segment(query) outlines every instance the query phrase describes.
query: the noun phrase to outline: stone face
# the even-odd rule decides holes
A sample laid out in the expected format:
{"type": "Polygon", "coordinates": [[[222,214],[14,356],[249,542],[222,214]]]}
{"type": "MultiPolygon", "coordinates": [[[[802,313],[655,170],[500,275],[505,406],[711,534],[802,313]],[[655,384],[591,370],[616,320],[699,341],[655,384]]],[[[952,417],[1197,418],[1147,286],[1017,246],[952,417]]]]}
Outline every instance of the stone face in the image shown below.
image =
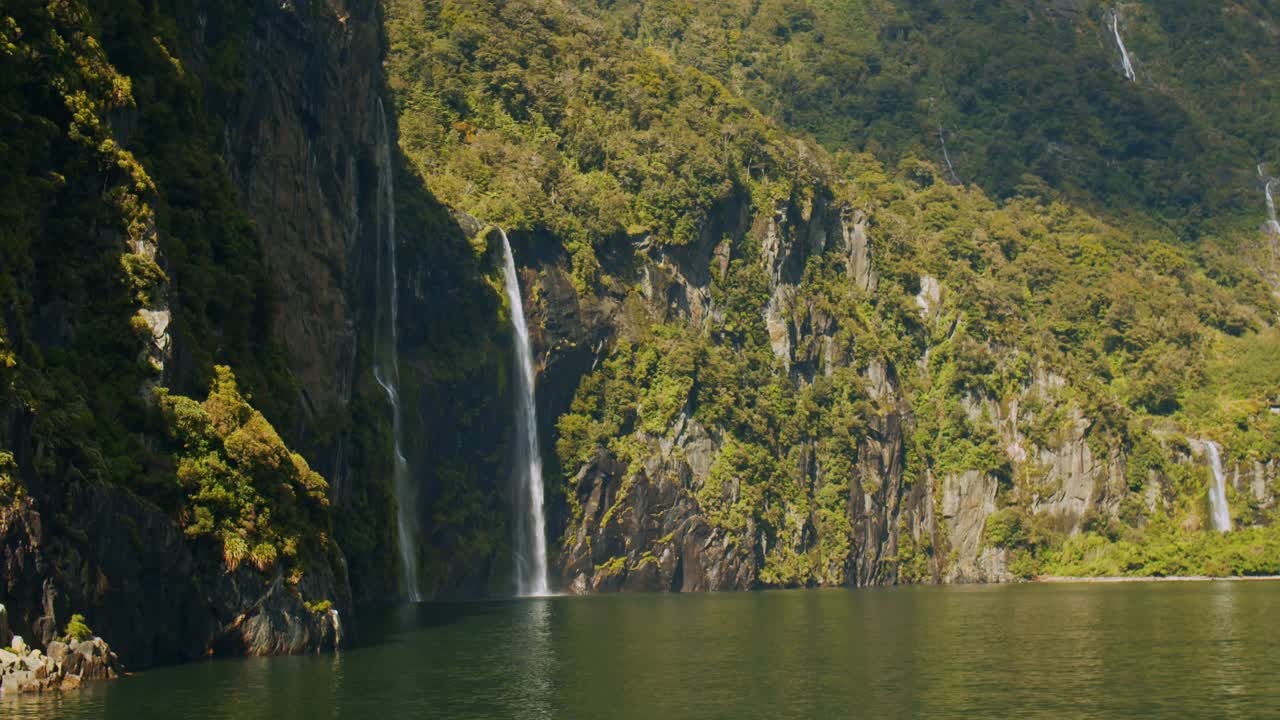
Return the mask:
{"type": "Polygon", "coordinates": [[[50,659],[59,664],[63,663],[66,659],[70,651],[66,643],[59,641],[54,641],[49,644],[47,648],[47,654],[50,659]]]}
{"type": "MultiPolygon", "coordinates": [[[[559,559],[560,585],[573,592],[741,590],[759,586],[760,560],[766,548],[728,536],[703,519],[696,497],[724,444],[716,432],[683,414],[662,437],[636,437],[646,448],[647,462],[634,474],[604,451],[576,473],[573,490],[582,509],[581,523],[570,529],[559,559]]],[[[851,361],[835,346],[832,322],[819,310],[798,306],[798,290],[808,258],[814,253],[841,252],[850,284],[872,293],[879,283],[872,265],[872,243],[865,214],[816,198],[811,208],[791,208],[784,204],[752,227],[745,206],[720,208],[714,215],[724,220],[700,242],[674,252],[647,250],[635,278],[650,312],[666,321],[700,327],[719,310],[697,298],[710,298],[710,279],[726,270],[728,250],[722,238],[752,232],[759,240],[770,300],[761,310],[773,352],[786,371],[804,383],[851,361]]],[[[893,370],[875,362],[866,372],[868,388],[887,410],[859,446],[858,476],[849,486],[848,507],[854,545],[846,567],[837,562],[823,572],[853,585],[893,582],[895,570],[888,559],[894,557],[902,526],[917,535],[932,533],[932,506],[925,489],[907,488],[902,479],[904,416],[893,370]]],[[[613,336],[628,333],[628,316],[616,310],[622,302],[607,290],[599,298],[573,299],[574,304],[595,303],[607,310],[573,324],[537,321],[566,316],[552,292],[533,293],[543,299],[532,324],[547,328],[534,354],[547,357],[547,370],[564,366],[560,350],[566,337],[593,337],[602,349],[613,336]]],[[[547,417],[557,418],[568,406],[582,369],[571,378],[541,378],[541,383],[555,385],[547,417]]],[[[803,533],[772,540],[799,550],[808,541],[803,533]]],[[[539,278],[553,277],[564,272],[552,261],[539,267],[539,278]]]]}

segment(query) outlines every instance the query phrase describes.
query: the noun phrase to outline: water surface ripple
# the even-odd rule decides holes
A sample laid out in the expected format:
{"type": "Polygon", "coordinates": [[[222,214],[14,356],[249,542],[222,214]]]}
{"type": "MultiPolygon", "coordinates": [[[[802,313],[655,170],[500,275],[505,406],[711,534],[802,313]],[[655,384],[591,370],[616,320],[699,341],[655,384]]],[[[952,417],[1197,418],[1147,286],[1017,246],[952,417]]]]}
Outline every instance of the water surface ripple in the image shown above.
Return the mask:
{"type": "Polygon", "coordinates": [[[63,697],[4,699],[0,706],[4,718],[369,718],[673,719],[682,718],[1027,718],[1280,717],[1279,582],[1205,582],[944,587],[711,594],[533,598],[513,601],[404,607],[364,629],[367,644],[330,655],[267,659],[217,660],[150,671],[63,697]]]}

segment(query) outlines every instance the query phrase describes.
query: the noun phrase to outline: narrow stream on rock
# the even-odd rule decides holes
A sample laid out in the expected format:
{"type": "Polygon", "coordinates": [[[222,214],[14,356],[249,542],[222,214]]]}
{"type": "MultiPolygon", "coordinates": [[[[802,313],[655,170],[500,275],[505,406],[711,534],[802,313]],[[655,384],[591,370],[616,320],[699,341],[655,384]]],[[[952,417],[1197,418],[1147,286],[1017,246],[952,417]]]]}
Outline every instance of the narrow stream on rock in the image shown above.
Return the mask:
{"type": "Polygon", "coordinates": [[[1259,177],[1263,184],[1265,196],[1265,200],[1268,217],[1266,225],[1267,230],[1275,235],[1280,235],[1280,220],[1277,219],[1277,212],[1276,205],[1273,193],[1273,188],[1278,182],[1276,178],[1268,176],[1265,172],[1264,165],[1260,163],[1257,167],[1257,172],[1259,177]]]}
{"type": "Polygon", "coordinates": [[[1228,532],[1232,530],[1230,514],[1225,491],[1225,479],[1218,443],[1206,440],[1205,445],[1210,462],[1213,477],[1208,495],[1209,499],[1213,529],[1219,532],[1228,532]]]}
{"type": "Polygon", "coordinates": [[[397,504],[397,538],[406,595],[414,602],[422,600],[417,564],[415,495],[411,482],[408,462],[404,454],[398,354],[398,289],[396,255],[396,218],[391,141],[383,104],[380,98],[376,103],[380,132],[376,157],[379,173],[377,201],[377,226],[378,248],[376,277],[379,293],[376,312],[373,372],[376,380],[386,393],[392,408],[393,418],[392,426],[394,451],[393,490],[397,504]]]}
{"type": "Polygon", "coordinates": [[[503,240],[505,289],[510,304],[516,368],[515,411],[516,448],[513,469],[517,498],[515,548],[517,594],[524,596],[544,596],[550,594],[547,578],[547,570],[542,469],[538,436],[535,395],[535,373],[527,323],[525,318],[519,279],[508,237],[504,231],[500,231],[503,240]]]}
{"type": "Polygon", "coordinates": [[[1136,83],[1136,74],[1125,45],[1118,28],[1118,13],[1116,9],[1112,9],[1110,13],[1111,27],[1114,38],[1118,46],[1121,55],[1123,71],[1128,80],[1136,83]]]}

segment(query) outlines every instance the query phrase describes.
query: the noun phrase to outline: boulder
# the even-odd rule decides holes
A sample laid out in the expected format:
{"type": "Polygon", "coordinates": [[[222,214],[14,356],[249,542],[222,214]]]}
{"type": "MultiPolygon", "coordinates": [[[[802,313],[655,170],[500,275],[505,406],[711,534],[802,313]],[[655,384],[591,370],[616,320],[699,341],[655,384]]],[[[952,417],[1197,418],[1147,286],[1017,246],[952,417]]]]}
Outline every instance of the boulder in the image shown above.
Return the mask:
{"type": "Polygon", "coordinates": [[[69,645],[67,654],[62,664],[64,673],[77,675],[84,679],[110,679],[118,676],[119,663],[116,656],[102,639],[96,637],[91,640],[75,641],[69,645]]]}
{"type": "Polygon", "coordinates": [[[39,689],[34,679],[33,673],[28,670],[20,670],[6,674],[0,682],[0,693],[7,695],[36,691],[39,689]]]}
{"type": "Polygon", "coordinates": [[[0,674],[7,672],[10,668],[20,663],[20,656],[8,650],[0,649],[0,674]]]}
{"type": "Polygon", "coordinates": [[[9,646],[13,652],[18,655],[25,655],[29,649],[21,635],[14,635],[9,646]]]}
{"type": "Polygon", "coordinates": [[[48,646],[46,650],[47,656],[60,665],[65,663],[66,659],[70,652],[68,645],[60,641],[53,641],[48,646]]]}

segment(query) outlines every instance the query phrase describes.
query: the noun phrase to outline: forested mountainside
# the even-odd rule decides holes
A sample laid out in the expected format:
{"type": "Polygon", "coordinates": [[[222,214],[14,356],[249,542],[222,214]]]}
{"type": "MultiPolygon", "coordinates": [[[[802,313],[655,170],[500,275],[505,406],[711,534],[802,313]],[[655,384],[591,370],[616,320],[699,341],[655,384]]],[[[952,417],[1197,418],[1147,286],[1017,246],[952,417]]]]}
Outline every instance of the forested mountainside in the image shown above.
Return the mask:
{"type": "Polygon", "coordinates": [[[929,2],[879,0],[851,3],[793,0],[703,3],[686,0],[597,1],[591,9],[632,38],[714,76],[762,109],[833,149],[872,151],[890,161],[910,155],[928,159],[946,171],[947,181],[975,184],[994,197],[1060,195],[1112,213],[1140,207],[1147,220],[1165,221],[1178,236],[1193,237],[1257,215],[1257,162],[1280,164],[1275,118],[1280,109],[1280,90],[1273,69],[1280,60],[1280,32],[1272,6],[1264,2],[1127,2],[1107,4],[1084,0],[929,2]]]}
{"type": "Polygon", "coordinates": [[[1009,580],[1043,574],[1255,574],[1280,572],[1276,458],[1280,455],[1280,343],[1272,172],[1280,172],[1274,73],[1280,15],[1265,3],[928,2],[487,0],[345,0],[235,3],[192,0],[10,0],[0,10],[3,334],[0,338],[0,592],[17,629],[46,640],[78,612],[135,667],[217,651],[293,652],[336,643],[350,610],[406,597],[510,593],[513,515],[510,306],[502,296],[502,237],[510,236],[533,342],[553,587],[566,591],[675,590],[1009,580]]]}

